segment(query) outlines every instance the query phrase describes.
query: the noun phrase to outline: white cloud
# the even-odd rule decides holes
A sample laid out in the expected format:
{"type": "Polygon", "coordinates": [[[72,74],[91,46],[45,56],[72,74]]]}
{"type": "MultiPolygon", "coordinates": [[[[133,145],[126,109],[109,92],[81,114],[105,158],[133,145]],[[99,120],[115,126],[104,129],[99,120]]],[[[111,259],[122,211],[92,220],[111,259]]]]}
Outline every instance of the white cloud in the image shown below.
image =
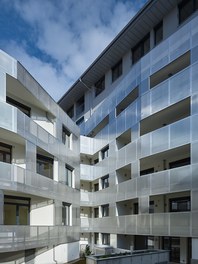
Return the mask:
{"type": "MultiPolygon", "coordinates": [[[[130,19],[134,14],[134,4],[140,4],[141,0],[132,1],[128,0],[74,0],[42,0],[15,0],[13,5],[15,9],[26,22],[29,26],[30,34],[30,39],[23,40],[21,46],[17,45],[18,47],[14,53],[21,62],[30,72],[56,100],[63,95],[70,86],[84,71],[130,19]],[[46,61],[42,61],[39,57],[31,56],[28,52],[27,46],[28,40],[32,42],[38,50],[52,60],[46,61]],[[57,62],[53,65],[51,61],[57,62]]],[[[13,43],[5,49],[13,51],[13,43]]]]}

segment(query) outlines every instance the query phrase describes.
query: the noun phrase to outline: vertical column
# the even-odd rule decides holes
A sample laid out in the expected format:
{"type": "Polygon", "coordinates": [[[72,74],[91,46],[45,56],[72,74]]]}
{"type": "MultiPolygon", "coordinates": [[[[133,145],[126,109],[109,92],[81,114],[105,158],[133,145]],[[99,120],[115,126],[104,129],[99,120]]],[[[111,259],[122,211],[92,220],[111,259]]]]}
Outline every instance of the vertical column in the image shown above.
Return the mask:
{"type": "Polygon", "coordinates": [[[33,172],[36,172],[36,153],[37,155],[36,145],[35,145],[32,143],[26,140],[26,169],[33,172]]]}
{"type": "Polygon", "coordinates": [[[187,263],[188,261],[188,251],[187,253],[188,247],[188,242],[187,238],[183,237],[181,237],[180,240],[180,263],[187,263]]]}

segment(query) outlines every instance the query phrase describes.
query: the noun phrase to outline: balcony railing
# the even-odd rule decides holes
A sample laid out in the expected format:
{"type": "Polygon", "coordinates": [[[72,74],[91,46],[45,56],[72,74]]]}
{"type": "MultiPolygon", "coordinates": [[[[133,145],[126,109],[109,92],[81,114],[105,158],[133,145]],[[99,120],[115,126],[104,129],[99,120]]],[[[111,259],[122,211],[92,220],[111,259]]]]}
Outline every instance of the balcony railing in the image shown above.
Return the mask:
{"type": "Polygon", "coordinates": [[[30,194],[48,198],[53,199],[57,199],[57,195],[63,201],[74,203],[73,202],[79,203],[79,198],[80,194],[79,191],[64,185],[53,180],[36,173],[27,170],[22,168],[15,165],[2,162],[0,162],[0,167],[1,173],[0,175],[1,189],[15,190],[30,194]]]}
{"type": "Polygon", "coordinates": [[[41,247],[57,245],[63,243],[68,243],[80,240],[79,239],[79,227],[53,226],[22,226],[0,225],[0,252],[18,251],[21,250],[41,247]]]}
{"type": "Polygon", "coordinates": [[[178,213],[163,213],[132,215],[121,216],[100,218],[81,218],[81,232],[94,232],[111,233],[131,235],[139,235],[162,236],[186,236],[184,237],[193,236],[197,236],[198,232],[198,223],[195,218],[197,217],[198,212],[182,212],[178,213]]]}
{"type": "Polygon", "coordinates": [[[166,193],[182,191],[187,191],[198,187],[198,178],[194,176],[196,171],[198,171],[198,164],[193,164],[191,165],[184,166],[177,168],[157,172],[143,176],[134,178],[129,180],[96,192],[81,192],[81,206],[96,206],[108,203],[113,203],[125,200],[134,199],[142,196],[149,195],[166,194],[166,193]]]}

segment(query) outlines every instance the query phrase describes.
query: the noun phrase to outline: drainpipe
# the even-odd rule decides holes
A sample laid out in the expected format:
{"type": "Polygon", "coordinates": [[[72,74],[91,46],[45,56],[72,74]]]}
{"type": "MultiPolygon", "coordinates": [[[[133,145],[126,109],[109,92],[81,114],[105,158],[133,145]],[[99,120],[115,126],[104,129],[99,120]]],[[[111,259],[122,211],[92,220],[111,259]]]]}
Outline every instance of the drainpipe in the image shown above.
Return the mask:
{"type": "Polygon", "coordinates": [[[57,264],[58,264],[58,262],[55,258],[55,246],[53,246],[53,261],[57,264]]]}

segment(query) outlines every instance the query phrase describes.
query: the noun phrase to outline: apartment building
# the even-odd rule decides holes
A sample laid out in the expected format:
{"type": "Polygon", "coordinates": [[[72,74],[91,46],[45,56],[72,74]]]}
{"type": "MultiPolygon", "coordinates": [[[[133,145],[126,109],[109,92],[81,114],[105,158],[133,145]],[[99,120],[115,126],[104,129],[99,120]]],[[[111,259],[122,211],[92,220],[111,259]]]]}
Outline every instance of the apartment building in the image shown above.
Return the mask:
{"type": "Polygon", "coordinates": [[[80,183],[81,193],[81,247],[88,242],[93,249],[95,245],[108,245],[128,249],[140,249],[149,248],[170,250],[170,261],[178,263],[198,263],[198,152],[198,17],[198,2],[194,0],[150,0],[144,6],[74,84],[59,101],[59,105],[76,123],[80,128],[81,179],[80,183]]]}
{"type": "Polygon", "coordinates": [[[0,263],[18,264],[23,263],[47,264],[54,263],[64,263],[79,257],[79,233],[80,227],[79,212],[80,191],[79,193],[80,179],[79,162],[80,158],[79,129],[76,125],[32,77],[20,63],[0,50],[0,175],[0,263]]]}

